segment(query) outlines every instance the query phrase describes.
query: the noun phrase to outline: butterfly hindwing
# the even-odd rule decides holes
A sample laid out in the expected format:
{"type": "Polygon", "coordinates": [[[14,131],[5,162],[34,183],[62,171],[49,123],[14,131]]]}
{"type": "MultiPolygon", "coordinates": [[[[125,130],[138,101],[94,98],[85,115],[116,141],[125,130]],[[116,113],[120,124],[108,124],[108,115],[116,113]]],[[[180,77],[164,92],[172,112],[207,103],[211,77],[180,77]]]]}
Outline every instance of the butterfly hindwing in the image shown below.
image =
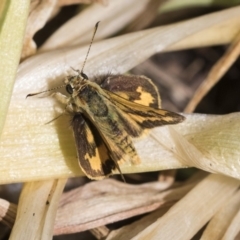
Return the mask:
{"type": "Polygon", "coordinates": [[[144,76],[130,75],[109,75],[104,77],[100,77],[94,80],[102,87],[102,88],[108,91],[113,92],[122,97],[132,102],[134,102],[142,105],[149,106],[155,108],[160,108],[160,100],[159,93],[157,88],[150,79],[144,76]]]}
{"type": "Polygon", "coordinates": [[[79,162],[79,164],[82,170],[89,178],[94,179],[102,179],[110,175],[115,168],[116,167],[114,162],[109,155],[108,149],[94,125],[86,118],[81,114],[76,114],[72,120],[72,124],[76,145],[79,162]]]}

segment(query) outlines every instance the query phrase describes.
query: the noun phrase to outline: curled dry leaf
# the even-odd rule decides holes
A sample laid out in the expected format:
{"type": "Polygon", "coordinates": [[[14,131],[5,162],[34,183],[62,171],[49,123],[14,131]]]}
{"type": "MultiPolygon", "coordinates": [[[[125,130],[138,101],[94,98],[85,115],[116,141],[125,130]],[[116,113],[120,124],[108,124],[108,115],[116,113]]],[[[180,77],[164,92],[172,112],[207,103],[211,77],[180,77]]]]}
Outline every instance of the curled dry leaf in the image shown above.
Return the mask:
{"type": "Polygon", "coordinates": [[[33,0],[35,1],[31,1],[30,11],[27,24],[24,41],[23,46],[22,54],[21,58],[24,59],[32,55],[36,52],[36,45],[33,39],[34,34],[45,25],[48,20],[51,16],[53,12],[54,11],[58,1],[56,0],[33,0]]]}
{"type": "MultiPolygon", "coordinates": [[[[240,165],[237,160],[240,156],[239,142],[240,132],[239,119],[240,115],[238,112],[226,115],[218,116],[213,116],[207,119],[206,120],[206,115],[192,116],[190,117],[199,117],[198,125],[192,122],[191,127],[183,129],[180,125],[176,127],[177,132],[172,128],[169,130],[174,137],[176,145],[176,150],[179,154],[181,156],[180,161],[184,164],[202,169],[209,172],[220,173],[240,179],[240,165]],[[178,132],[181,132],[185,137],[184,139],[178,132]],[[202,118],[202,121],[199,119],[202,118]]],[[[188,125],[189,117],[185,124],[188,125]]]]}
{"type": "Polygon", "coordinates": [[[185,195],[195,184],[191,184],[171,190],[162,191],[164,188],[160,182],[149,183],[147,186],[143,185],[130,185],[122,183],[109,179],[101,181],[92,182],[80,188],[75,189],[69,192],[64,193],[59,205],[59,209],[57,213],[54,231],[55,235],[77,232],[83,231],[101,226],[151,211],[165,204],[172,204],[185,195]]]}

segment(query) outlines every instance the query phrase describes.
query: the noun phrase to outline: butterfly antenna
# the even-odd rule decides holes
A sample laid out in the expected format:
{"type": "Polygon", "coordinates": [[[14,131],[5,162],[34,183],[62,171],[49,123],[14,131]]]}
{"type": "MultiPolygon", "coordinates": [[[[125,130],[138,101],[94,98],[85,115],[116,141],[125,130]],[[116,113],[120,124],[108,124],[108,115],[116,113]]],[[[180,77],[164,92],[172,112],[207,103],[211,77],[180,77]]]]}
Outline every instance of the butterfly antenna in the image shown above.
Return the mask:
{"type": "Polygon", "coordinates": [[[88,50],[84,61],[83,64],[82,68],[80,73],[81,75],[84,79],[88,79],[87,75],[83,72],[83,70],[84,68],[89,54],[93,41],[98,28],[98,26],[100,22],[101,21],[98,21],[95,26],[93,34],[88,50]]]}
{"type": "Polygon", "coordinates": [[[47,92],[55,90],[60,88],[65,87],[65,84],[54,88],[39,92],[35,93],[28,94],[26,97],[26,98],[41,94],[47,92]]]}

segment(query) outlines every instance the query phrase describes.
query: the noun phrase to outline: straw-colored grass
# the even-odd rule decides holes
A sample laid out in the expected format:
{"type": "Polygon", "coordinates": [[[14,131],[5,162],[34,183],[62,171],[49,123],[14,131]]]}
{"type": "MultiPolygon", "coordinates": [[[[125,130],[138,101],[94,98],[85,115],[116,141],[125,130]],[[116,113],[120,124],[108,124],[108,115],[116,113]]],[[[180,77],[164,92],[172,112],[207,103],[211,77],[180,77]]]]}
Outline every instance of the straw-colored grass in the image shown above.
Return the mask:
{"type": "MultiPolygon", "coordinates": [[[[45,124],[63,111],[63,107],[51,96],[26,98],[27,94],[61,85],[65,76],[72,73],[71,67],[79,70],[83,63],[95,23],[101,19],[99,28],[86,65],[85,71],[89,77],[110,72],[123,74],[156,53],[168,51],[225,44],[236,44],[236,37],[239,32],[240,6],[234,7],[169,25],[124,34],[111,38],[105,39],[118,32],[132,22],[149,4],[148,0],[141,1],[113,0],[103,5],[95,3],[80,12],[51,36],[41,48],[37,50],[32,38],[39,28],[44,27],[47,21],[54,16],[67,1],[37,1],[31,3],[29,16],[29,1],[20,0],[0,3],[1,20],[0,43],[0,92],[0,128],[2,132],[0,142],[0,184],[25,182],[16,211],[16,206],[0,198],[0,221],[13,228],[10,239],[51,239],[53,234],[63,234],[93,229],[96,236],[112,239],[190,239],[210,220],[203,234],[203,239],[209,239],[211,235],[231,239],[238,234],[239,205],[237,199],[239,199],[240,160],[240,113],[219,116],[200,114],[188,114],[184,122],[175,126],[152,129],[147,136],[134,142],[142,162],[138,165],[125,164],[120,166],[123,173],[133,173],[192,167],[196,167],[212,174],[201,176],[194,180],[182,183],[174,187],[170,184],[165,185],[161,182],[139,185],[129,185],[110,180],[89,183],[68,193],[61,194],[68,177],[84,176],[77,163],[75,146],[69,120],[69,116],[65,115],[50,124],[45,124]],[[106,230],[104,225],[151,211],[152,213],[132,224],[113,231],[106,230]],[[18,65],[21,53],[24,60],[18,65]],[[217,226],[221,226],[221,232],[217,231],[217,226]],[[223,223],[226,214],[228,221],[223,223]]],[[[176,5],[175,1],[162,2],[158,14],[177,8],[185,8],[192,1],[186,2],[181,6],[176,5]]],[[[228,63],[226,71],[234,61],[227,61],[230,54],[226,54],[223,64],[228,63]]],[[[230,46],[229,51],[239,51],[230,46]]],[[[215,82],[222,76],[215,75],[215,82]]],[[[208,5],[208,0],[201,3],[208,5]]]]}

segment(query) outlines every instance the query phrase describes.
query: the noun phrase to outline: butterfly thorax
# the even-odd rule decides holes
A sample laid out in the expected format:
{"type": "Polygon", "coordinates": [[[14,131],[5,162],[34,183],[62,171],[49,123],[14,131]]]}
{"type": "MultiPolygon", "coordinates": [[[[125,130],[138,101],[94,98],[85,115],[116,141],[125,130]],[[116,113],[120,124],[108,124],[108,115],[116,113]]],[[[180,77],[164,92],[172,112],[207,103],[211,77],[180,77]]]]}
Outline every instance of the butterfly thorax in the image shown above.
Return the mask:
{"type": "Polygon", "coordinates": [[[71,96],[70,97],[70,103],[74,112],[84,113],[93,117],[94,118],[103,117],[107,117],[109,112],[108,108],[111,103],[107,100],[109,97],[101,88],[98,84],[82,78],[80,75],[76,75],[78,76],[72,76],[66,79],[66,88],[68,92],[71,96]]]}
{"type": "Polygon", "coordinates": [[[92,114],[95,118],[102,117],[107,117],[108,115],[108,108],[109,103],[102,92],[104,92],[95,84],[93,84],[89,83],[91,84],[86,84],[79,90],[78,94],[75,98],[75,101],[80,102],[81,102],[81,106],[84,110],[90,114],[92,114]]]}
{"type": "Polygon", "coordinates": [[[71,96],[73,98],[77,96],[82,87],[84,87],[85,84],[87,84],[87,80],[83,79],[80,74],[75,76],[70,76],[65,79],[66,89],[67,91],[71,96]]]}

